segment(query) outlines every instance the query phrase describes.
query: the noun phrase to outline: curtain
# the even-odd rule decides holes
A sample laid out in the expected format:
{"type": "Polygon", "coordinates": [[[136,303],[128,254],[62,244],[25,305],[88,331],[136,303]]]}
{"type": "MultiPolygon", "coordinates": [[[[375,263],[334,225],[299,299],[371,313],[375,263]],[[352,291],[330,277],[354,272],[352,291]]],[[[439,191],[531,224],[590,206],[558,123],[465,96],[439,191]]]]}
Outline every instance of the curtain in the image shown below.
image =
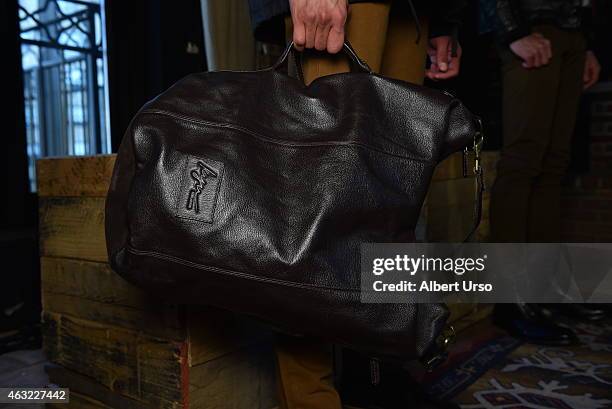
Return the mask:
{"type": "Polygon", "coordinates": [[[204,36],[207,64],[210,70],[252,70],[255,66],[255,45],[247,0],[201,0],[202,17],[204,29],[204,36]]]}

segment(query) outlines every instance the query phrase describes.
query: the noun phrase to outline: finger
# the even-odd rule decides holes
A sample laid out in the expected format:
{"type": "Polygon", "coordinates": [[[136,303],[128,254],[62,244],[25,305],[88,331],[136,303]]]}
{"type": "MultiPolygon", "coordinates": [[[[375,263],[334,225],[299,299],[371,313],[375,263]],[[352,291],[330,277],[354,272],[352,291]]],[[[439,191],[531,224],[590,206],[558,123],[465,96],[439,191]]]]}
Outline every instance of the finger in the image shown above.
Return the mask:
{"type": "Polygon", "coordinates": [[[542,64],[543,65],[547,65],[550,61],[551,54],[549,45],[544,41],[540,44],[539,51],[539,53],[542,64]]]}
{"type": "Polygon", "coordinates": [[[527,69],[534,68],[535,64],[535,58],[534,54],[528,54],[524,60],[523,64],[522,64],[524,68],[529,68],[527,69]]]}
{"type": "Polygon", "coordinates": [[[332,26],[330,30],[327,42],[327,51],[333,54],[338,53],[342,48],[344,43],[344,39],[345,35],[343,26],[339,27],[332,26]]]}
{"type": "Polygon", "coordinates": [[[436,74],[432,72],[428,71],[426,73],[426,77],[430,79],[430,80],[437,81],[438,79],[436,78],[436,74]]]}
{"type": "Polygon", "coordinates": [[[433,64],[437,64],[436,51],[434,48],[430,47],[428,47],[427,52],[428,55],[431,63],[433,64]]]}
{"type": "Polygon", "coordinates": [[[436,73],[440,72],[438,64],[434,61],[432,61],[429,67],[426,71],[426,73],[436,74],[436,73]]]}
{"type": "Polygon", "coordinates": [[[293,25],[293,40],[295,48],[301,51],[304,47],[305,43],[305,38],[306,36],[304,23],[299,20],[294,20],[293,25]]]}
{"type": "Polygon", "coordinates": [[[536,59],[537,63],[539,63],[538,67],[542,66],[546,64],[546,58],[544,49],[543,45],[539,44],[536,48],[536,59]]]}
{"type": "Polygon", "coordinates": [[[449,41],[446,39],[440,39],[437,41],[436,54],[436,62],[440,70],[444,72],[448,69],[448,58],[450,50],[449,49],[449,41]]]}
{"type": "Polygon", "coordinates": [[[305,27],[305,35],[304,48],[314,48],[316,30],[317,22],[317,14],[316,10],[312,8],[308,8],[303,10],[298,16],[302,20],[305,27]]]}
{"type": "Polygon", "coordinates": [[[318,25],[316,29],[315,36],[315,49],[322,51],[327,48],[328,40],[329,35],[331,27],[330,25],[318,25]]]}
{"type": "Polygon", "coordinates": [[[541,61],[541,57],[539,51],[540,50],[535,49],[533,53],[533,66],[534,68],[538,68],[542,65],[541,61]]]}
{"type": "Polygon", "coordinates": [[[427,51],[428,57],[429,55],[430,63],[429,67],[426,71],[426,76],[431,79],[434,79],[434,74],[439,71],[439,68],[437,64],[436,51],[434,48],[429,47],[427,51]]]}
{"type": "Polygon", "coordinates": [[[305,48],[313,48],[315,44],[316,24],[313,22],[309,22],[306,23],[306,27],[305,48]]]}
{"type": "Polygon", "coordinates": [[[425,72],[426,77],[432,80],[437,80],[436,75],[439,72],[436,66],[436,69],[432,69],[431,66],[429,70],[428,68],[425,72]]]}
{"type": "Polygon", "coordinates": [[[460,59],[455,57],[451,59],[448,68],[449,69],[445,72],[437,73],[435,76],[436,79],[442,80],[452,78],[458,76],[460,71],[460,59]]]}
{"type": "Polygon", "coordinates": [[[345,33],[344,29],[347,17],[347,10],[340,10],[332,15],[331,26],[327,42],[327,51],[333,54],[339,52],[342,48],[344,43],[345,37],[345,33]]]}
{"type": "Polygon", "coordinates": [[[436,51],[436,50],[432,48],[428,48],[427,52],[429,56],[430,62],[429,66],[426,70],[425,73],[426,77],[430,79],[435,80],[435,75],[438,71],[439,73],[439,68],[437,64],[436,51]]]}

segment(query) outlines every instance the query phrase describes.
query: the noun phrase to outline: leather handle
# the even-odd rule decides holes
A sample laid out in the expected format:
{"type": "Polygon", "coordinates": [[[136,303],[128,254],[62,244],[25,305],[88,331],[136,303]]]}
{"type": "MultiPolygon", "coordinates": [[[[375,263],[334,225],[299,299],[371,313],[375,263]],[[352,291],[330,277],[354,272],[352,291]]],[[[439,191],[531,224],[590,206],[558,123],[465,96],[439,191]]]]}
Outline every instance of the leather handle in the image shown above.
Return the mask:
{"type": "MultiPolygon", "coordinates": [[[[299,56],[304,53],[299,51],[294,47],[293,41],[290,41],[278,60],[273,67],[275,69],[286,64],[290,56],[293,56],[298,73],[298,77],[303,83],[303,78],[302,69],[299,56]]],[[[353,64],[352,64],[358,71],[371,74],[372,72],[371,68],[368,66],[366,62],[359,58],[357,54],[349,42],[345,40],[342,50],[349,58],[353,64]]]]}
{"type": "Polygon", "coordinates": [[[345,40],[342,51],[350,57],[350,58],[361,71],[368,73],[372,73],[371,69],[366,62],[359,58],[356,52],[347,40],[345,40]]]}

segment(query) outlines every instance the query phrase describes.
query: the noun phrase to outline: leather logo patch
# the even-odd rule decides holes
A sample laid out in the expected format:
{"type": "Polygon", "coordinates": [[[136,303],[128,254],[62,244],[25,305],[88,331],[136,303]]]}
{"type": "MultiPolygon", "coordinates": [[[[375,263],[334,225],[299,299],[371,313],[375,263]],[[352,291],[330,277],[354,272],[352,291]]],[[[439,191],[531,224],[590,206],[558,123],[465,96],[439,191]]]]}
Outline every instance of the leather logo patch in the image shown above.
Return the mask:
{"type": "Polygon", "coordinates": [[[217,200],[218,192],[222,176],[223,168],[223,164],[209,159],[188,156],[187,164],[184,170],[182,188],[179,197],[179,202],[177,206],[177,216],[180,217],[210,223],[212,222],[217,200]]]}

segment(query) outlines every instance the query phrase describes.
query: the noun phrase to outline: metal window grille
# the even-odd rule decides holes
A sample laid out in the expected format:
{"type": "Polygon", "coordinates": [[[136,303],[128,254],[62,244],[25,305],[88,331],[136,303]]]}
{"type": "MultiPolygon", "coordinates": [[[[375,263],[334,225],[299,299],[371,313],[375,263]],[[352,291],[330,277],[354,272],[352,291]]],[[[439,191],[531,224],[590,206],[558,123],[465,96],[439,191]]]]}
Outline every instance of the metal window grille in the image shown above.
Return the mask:
{"type": "Polygon", "coordinates": [[[19,15],[24,83],[24,93],[27,145],[31,190],[35,192],[35,162],[37,158],[48,156],[86,155],[110,152],[110,140],[107,130],[107,102],[105,86],[106,82],[103,46],[104,42],[103,6],[102,1],[68,0],[19,0],[19,15]]]}

